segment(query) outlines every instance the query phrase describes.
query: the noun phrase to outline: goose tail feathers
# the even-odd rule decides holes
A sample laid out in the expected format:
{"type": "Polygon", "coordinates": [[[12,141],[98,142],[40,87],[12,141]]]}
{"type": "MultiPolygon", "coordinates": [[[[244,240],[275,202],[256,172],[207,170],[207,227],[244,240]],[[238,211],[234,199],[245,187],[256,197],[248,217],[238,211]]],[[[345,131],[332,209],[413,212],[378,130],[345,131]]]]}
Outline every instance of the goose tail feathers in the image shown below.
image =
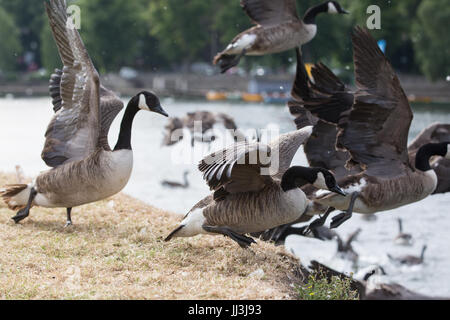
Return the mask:
{"type": "Polygon", "coordinates": [[[166,240],[166,242],[171,240],[183,227],[184,229],[184,225],[180,225],[172,231],[164,240],[165,242],[166,240]]]}
{"type": "Polygon", "coordinates": [[[0,196],[3,200],[8,206],[11,210],[15,210],[23,208],[26,206],[31,188],[28,184],[13,184],[11,185],[7,185],[0,189],[0,196]]]}

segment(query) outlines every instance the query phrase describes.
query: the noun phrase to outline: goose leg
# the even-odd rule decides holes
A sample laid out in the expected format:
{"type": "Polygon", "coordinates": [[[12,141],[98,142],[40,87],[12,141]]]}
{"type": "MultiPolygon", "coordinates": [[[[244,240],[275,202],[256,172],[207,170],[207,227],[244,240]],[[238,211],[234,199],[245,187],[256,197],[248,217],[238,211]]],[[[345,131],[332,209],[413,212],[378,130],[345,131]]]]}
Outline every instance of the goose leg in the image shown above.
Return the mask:
{"type": "Polygon", "coordinates": [[[251,238],[237,233],[231,230],[231,229],[227,227],[209,226],[205,225],[204,224],[203,229],[208,232],[220,234],[227,236],[236,242],[243,248],[248,248],[252,243],[256,243],[256,241],[255,240],[251,238]]]}
{"type": "Polygon", "coordinates": [[[246,49],[244,49],[241,53],[237,55],[233,58],[233,56],[227,56],[227,58],[224,57],[219,65],[221,69],[221,73],[225,73],[226,71],[235,66],[237,66],[240,60],[246,53],[246,49]]]}
{"type": "Polygon", "coordinates": [[[313,232],[314,234],[314,229],[324,225],[330,213],[334,211],[336,209],[332,207],[329,207],[326,211],[321,217],[316,219],[308,225],[303,235],[306,236],[310,233],[313,232]]]}
{"type": "Polygon", "coordinates": [[[358,192],[353,192],[351,196],[351,198],[348,209],[346,211],[339,214],[333,217],[332,220],[330,227],[331,229],[339,227],[342,223],[351,218],[353,210],[354,204],[359,194],[358,192]]]}
{"type": "Polygon", "coordinates": [[[66,223],[64,227],[68,227],[68,226],[72,225],[71,214],[72,208],[70,207],[71,208],[66,208],[67,216],[67,218],[66,223]]]}
{"type": "Polygon", "coordinates": [[[16,224],[27,217],[29,214],[32,203],[37,193],[35,189],[33,188],[31,188],[29,198],[26,207],[18,211],[16,215],[13,217],[12,218],[15,222],[16,224]]]}

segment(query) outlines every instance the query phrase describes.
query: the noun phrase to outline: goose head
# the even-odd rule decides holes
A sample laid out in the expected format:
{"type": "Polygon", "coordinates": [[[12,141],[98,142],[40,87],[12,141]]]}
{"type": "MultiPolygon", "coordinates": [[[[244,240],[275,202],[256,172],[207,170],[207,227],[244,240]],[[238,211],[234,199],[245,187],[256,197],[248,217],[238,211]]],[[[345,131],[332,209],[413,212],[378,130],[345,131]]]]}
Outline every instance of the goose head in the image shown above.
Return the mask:
{"type": "Polygon", "coordinates": [[[287,191],[307,184],[311,184],[316,188],[328,190],[339,194],[345,196],[345,192],[339,187],[333,174],[329,171],[323,168],[295,166],[288,169],[284,174],[281,181],[281,186],[284,191],[287,191]]]}
{"type": "Polygon", "coordinates": [[[132,98],[133,106],[138,109],[136,111],[143,110],[149,111],[153,112],[158,113],[166,117],[168,117],[168,115],[161,106],[159,99],[156,95],[150,92],[146,91],[141,91],[136,95],[132,98]]]}
{"type": "Polygon", "coordinates": [[[334,14],[348,14],[349,12],[343,9],[340,4],[336,1],[329,1],[326,3],[327,7],[327,13],[334,14]]]}

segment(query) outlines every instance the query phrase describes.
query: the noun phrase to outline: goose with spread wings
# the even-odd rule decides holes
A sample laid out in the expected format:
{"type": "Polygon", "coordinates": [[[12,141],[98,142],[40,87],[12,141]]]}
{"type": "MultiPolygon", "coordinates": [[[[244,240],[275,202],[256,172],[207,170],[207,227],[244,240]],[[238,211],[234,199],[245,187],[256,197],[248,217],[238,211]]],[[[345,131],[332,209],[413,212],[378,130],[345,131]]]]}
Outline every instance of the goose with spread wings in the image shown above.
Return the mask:
{"type": "MultiPolygon", "coordinates": [[[[304,149],[309,165],[322,167],[333,172],[338,181],[345,180],[347,176],[354,176],[362,173],[362,168],[358,166],[346,167],[346,163],[350,160],[349,151],[335,148],[338,131],[336,124],[348,114],[352,108],[355,94],[329,69],[323,63],[318,63],[312,66],[311,71],[312,80],[309,78],[303,64],[300,54],[297,50],[297,72],[295,85],[298,95],[297,100],[303,103],[288,106],[298,128],[308,124],[314,125],[312,133],[305,144],[304,149]],[[322,121],[310,113],[321,113],[322,121]]],[[[421,131],[408,146],[409,162],[415,166],[416,154],[421,146],[431,143],[436,144],[450,141],[450,124],[434,123],[421,131]]],[[[323,224],[333,208],[320,218],[316,220],[307,227],[281,226],[263,233],[263,239],[279,242],[284,240],[288,235],[305,235],[309,232],[314,232],[313,227],[318,228],[323,224]]],[[[450,160],[440,156],[433,156],[430,161],[431,168],[435,171],[438,179],[437,186],[432,194],[450,192],[450,160]]],[[[323,212],[327,207],[315,202],[316,210],[309,210],[300,222],[307,222],[316,212],[323,212]]],[[[317,190],[311,186],[307,186],[302,189],[312,200],[317,190]]]]}
{"type": "MultiPolygon", "coordinates": [[[[341,195],[345,195],[339,187],[332,173],[319,167],[311,167],[291,166],[292,159],[300,146],[305,142],[311,133],[311,126],[307,125],[301,129],[281,135],[268,145],[258,142],[238,142],[227,148],[213,153],[202,160],[199,165],[199,169],[213,193],[196,204],[187,214],[176,229],[167,236],[166,241],[176,237],[188,237],[203,233],[221,234],[229,237],[243,247],[248,247],[255,240],[244,235],[248,233],[254,234],[281,225],[295,221],[307,212],[311,204],[300,187],[311,184],[318,188],[332,191],[341,195]]],[[[295,85],[292,91],[293,100],[288,103],[295,105],[295,99],[298,95],[295,85]]]]}
{"type": "MultiPolygon", "coordinates": [[[[412,163],[408,154],[407,141],[409,129],[413,115],[406,96],[394,71],[368,30],[356,27],[352,37],[354,52],[355,76],[358,89],[354,95],[344,91],[322,92],[318,95],[304,97],[303,105],[313,116],[336,127],[336,150],[345,152],[342,157],[347,157],[346,168],[352,170],[337,180],[348,195],[344,197],[336,197],[330,193],[316,192],[313,199],[317,204],[346,211],[333,218],[331,226],[336,227],[351,217],[352,212],[369,213],[393,209],[422,199],[435,192],[438,182],[436,172],[430,167],[430,159],[434,156],[450,158],[450,142],[428,143],[419,147],[412,163]]],[[[319,91],[324,86],[319,83],[315,89],[319,91]]]]}
{"type": "Polygon", "coordinates": [[[19,184],[6,186],[0,194],[11,209],[20,209],[12,219],[17,223],[28,216],[32,206],[53,207],[67,207],[67,225],[72,224],[71,217],[72,207],[104,199],[119,192],[127,183],[131,174],[133,162],[131,143],[131,132],[133,119],[139,110],[148,110],[167,116],[158,99],[153,93],[143,91],[132,97],[127,106],[121,124],[117,143],[113,151],[109,146],[107,137],[111,123],[123,107],[122,101],[112,92],[101,85],[99,76],[84,46],[78,31],[67,24],[66,5],[65,0],[51,0],[45,3],[48,18],[64,69],[58,70],[51,76],[49,89],[55,113],[47,128],[45,144],[41,156],[45,163],[53,168],[42,173],[30,184],[19,184]]]}
{"type": "Polygon", "coordinates": [[[215,56],[213,63],[219,65],[222,73],[237,65],[240,59],[245,55],[263,55],[285,51],[302,45],[310,41],[315,37],[317,30],[315,19],[319,13],[344,14],[348,13],[335,1],[328,1],[308,9],[302,19],[297,15],[296,0],[241,0],[240,3],[243,9],[255,25],[255,26],[237,35],[224,50],[215,56]]]}

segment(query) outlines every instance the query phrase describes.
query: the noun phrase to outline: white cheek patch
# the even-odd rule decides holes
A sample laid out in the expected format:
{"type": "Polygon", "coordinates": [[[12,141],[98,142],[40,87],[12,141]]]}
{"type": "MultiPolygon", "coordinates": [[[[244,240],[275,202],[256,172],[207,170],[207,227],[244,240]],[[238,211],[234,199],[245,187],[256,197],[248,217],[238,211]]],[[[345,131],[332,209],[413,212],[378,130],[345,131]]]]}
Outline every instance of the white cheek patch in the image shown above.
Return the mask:
{"type": "Polygon", "coordinates": [[[326,184],[325,179],[322,173],[323,172],[319,172],[317,176],[316,180],[313,184],[316,188],[328,190],[328,188],[326,184]]]}
{"type": "Polygon", "coordinates": [[[335,5],[331,2],[329,2],[328,5],[328,13],[333,14],[337,14],[338,12],[338,11],[335,5]]]}
{"type": "Polygon", "coordinates": [[[139,97],[139,102],[138,107],[142,110],[147,110],[149,111],[150,109],[147,104],[146,101],[144,94],[140,94],[139,97]]]}
{"type": "Polygon", "coordinates": [[[450,148],[448,144],[447,148],[447,152],[445,156],[446,159],[450,159],[450,148]]]}

